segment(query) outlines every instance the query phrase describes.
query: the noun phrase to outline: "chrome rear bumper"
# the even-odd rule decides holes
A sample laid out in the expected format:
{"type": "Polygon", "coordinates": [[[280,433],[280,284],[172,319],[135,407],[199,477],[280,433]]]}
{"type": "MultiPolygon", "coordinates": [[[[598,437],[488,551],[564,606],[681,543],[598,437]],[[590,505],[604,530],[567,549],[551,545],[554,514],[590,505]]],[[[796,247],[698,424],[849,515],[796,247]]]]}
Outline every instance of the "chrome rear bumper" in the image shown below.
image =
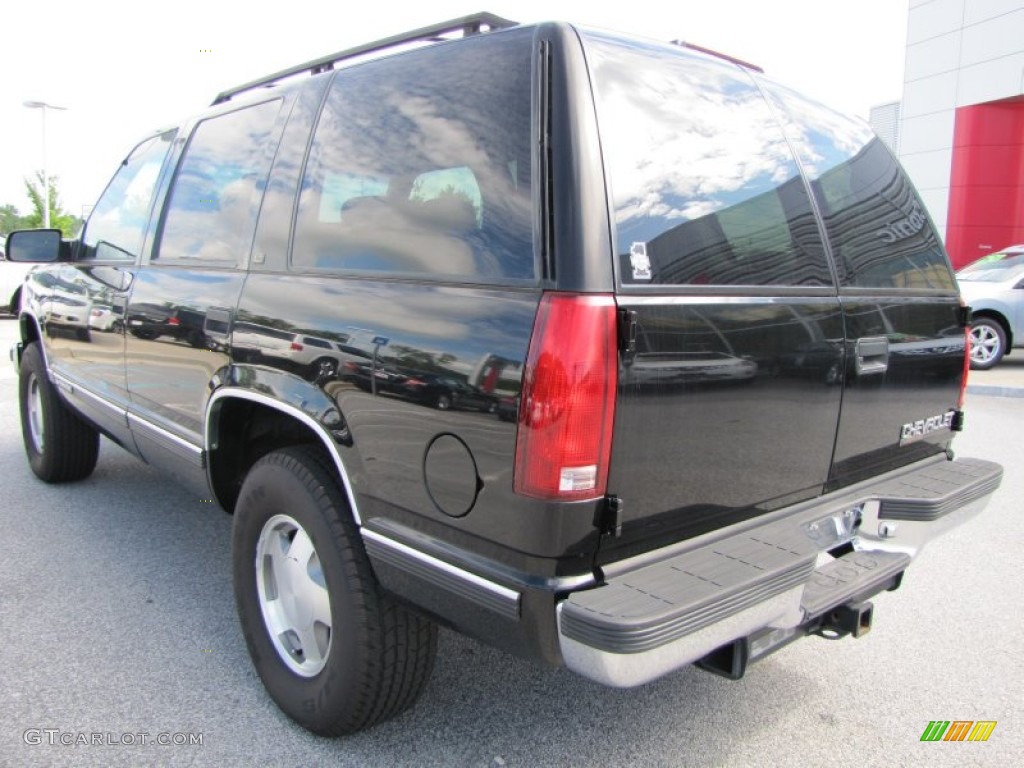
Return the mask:
{"type": "Polygon", "coordinates": [[[770,515],[604,568],[605,583],[593,589],[573,593],[556,606],[560,649],[567,666],[581,675],[610,686],[627,687],[643,684],[699,660],[727,643],[773,630],[789,631],[810,626],[826,612],[896,586],[903,572],[927,542],[982,511],[1001,481],[1003,469],[995,463],[974,459],[948,461],[941,457],[770,515]],[[843,544],[852,550],[837,559],[827,554],[843,544]]]}

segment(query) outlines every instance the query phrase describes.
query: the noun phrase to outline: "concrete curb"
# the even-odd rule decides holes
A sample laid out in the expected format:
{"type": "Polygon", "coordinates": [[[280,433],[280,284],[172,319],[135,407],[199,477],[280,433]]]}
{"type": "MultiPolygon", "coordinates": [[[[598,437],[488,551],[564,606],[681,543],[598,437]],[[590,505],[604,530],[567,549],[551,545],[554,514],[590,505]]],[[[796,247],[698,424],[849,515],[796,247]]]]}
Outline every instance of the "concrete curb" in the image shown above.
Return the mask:
{"type": "Polygon", "coordinates": [[[984,385],[974,385],[968,384],[967,389],[967,394],[974,394],[986,396],[1017,397],[1024,397],[1024,388],[1020,387],[984,385]]]}

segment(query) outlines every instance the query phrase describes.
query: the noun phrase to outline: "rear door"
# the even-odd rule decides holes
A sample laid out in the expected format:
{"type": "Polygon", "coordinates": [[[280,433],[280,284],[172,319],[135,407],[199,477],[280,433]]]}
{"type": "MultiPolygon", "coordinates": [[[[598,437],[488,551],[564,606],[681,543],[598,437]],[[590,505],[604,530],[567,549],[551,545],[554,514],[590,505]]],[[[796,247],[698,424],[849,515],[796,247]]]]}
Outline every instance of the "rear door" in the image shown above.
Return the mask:
{"type": "Polygon", "coordinates": [[[204,424],[207,403],[218,376],[223,376],[230,359],[226,342],[245,276],[258,212],[269,171],[287,114],[282,107],[288,97],[275,97],[258,103],[225,109],[197,122],[179,161],[160,219],[156,243],[150,258],[136,274],[126,314],[128,331],[126,335],[127,384],[130,397],[128,417],[137,447],[144,457],[197,489],[205,490],[204,449],[204,424]]]}
{"type": "Polygon", "coordinates": [[[670,46],[644,46],[589,34],[584,37],[594,86],[613,216],[619,305],[629,342],[621,363],[609,492],[622,500],[622,535],[605,541],[598,559],[607,562],[820,495],[828,478],[839,418],[846,353],[840,298],[806,186],[777,119],[748,73],[731,64],[670,46]]]}
{"type": "Polygon", "coordinates": [[[918,195],[887,147],[865,126],[776,85],[761,82],[799,156],[826,227],[828,241],[839,272],[840,296],[845,318],[847,359],[843,405],[829,488],[839,488],[947,450],[963,377],[965,338],[958,291],[945,251],[918,195]]]}

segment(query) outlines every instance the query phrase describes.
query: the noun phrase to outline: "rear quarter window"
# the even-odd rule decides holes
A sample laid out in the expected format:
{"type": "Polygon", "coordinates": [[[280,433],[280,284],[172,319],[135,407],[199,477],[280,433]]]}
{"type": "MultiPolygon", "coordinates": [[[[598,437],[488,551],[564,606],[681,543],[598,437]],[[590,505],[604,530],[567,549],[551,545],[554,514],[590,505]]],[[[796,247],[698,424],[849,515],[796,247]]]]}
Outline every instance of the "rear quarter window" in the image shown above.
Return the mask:
{"type": "Polygon", "coordinates": [[[414,274],[450,278],[534,279],[530,137],[531,133],[532,36],[518,31],[435,46],[342,70],[335,76],[319,119],[303,179],[291,258],[292,269],[385,274],[414,274]]]}
{"type": "Polygon", "coordinates": [[[761,84],[778,114],[805,171],[825,223],[828,239],[839,270],[842,287],[955,291],[955,282],[945,251],[923,203],[896,159],[866,124],[840,114],[775,83],[762,79],[761,84]]]}
{"type": "Polygon", "coordinates": [[[606,174],[611,193],[619,276],[623,285],[740,286],[781,285],[810,287],[832,285],[831,273],[803,179],[777,119],[748,73],[732,65],[668,45],[628,41],[587,31],[583,36],[594,85],[606,174]]]}

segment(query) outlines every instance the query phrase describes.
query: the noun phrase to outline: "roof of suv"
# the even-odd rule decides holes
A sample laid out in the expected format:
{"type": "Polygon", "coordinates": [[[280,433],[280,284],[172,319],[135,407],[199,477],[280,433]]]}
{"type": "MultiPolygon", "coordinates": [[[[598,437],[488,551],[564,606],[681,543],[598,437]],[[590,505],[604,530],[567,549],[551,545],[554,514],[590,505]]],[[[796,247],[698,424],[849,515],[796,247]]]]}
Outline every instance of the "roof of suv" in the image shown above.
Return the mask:
{"type": "Polygon", "coordinates": [[[271,85],[294,76],[306,73],[313,75],[332,70],[338,63],[414,43],[437,42],[453,38],[449,36],[460,34],[464,37],[490,31],[518,26],[518,22],[508,20],[490,13],[483,12],[449,20],[353,47],[303,63],[221,92],[213,101],[214,105],[222,103],[245,91],[271,85]]]}

